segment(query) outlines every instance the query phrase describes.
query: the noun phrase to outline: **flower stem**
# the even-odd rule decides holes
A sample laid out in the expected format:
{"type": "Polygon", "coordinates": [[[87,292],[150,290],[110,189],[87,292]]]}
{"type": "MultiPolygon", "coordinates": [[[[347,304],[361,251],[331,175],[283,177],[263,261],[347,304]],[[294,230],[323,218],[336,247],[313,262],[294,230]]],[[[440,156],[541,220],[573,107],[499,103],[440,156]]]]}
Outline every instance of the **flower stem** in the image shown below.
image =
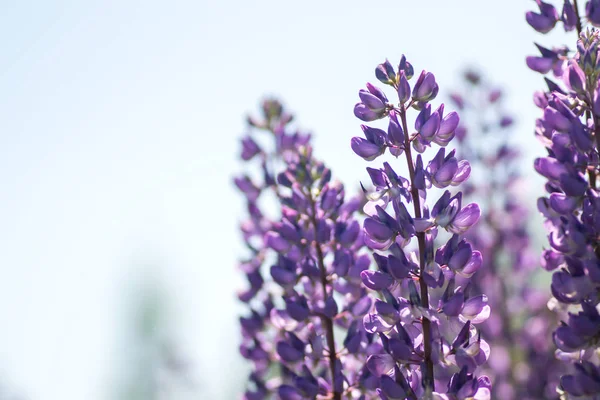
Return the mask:
{"type": "Polygon", "coordinates": [[[579,12],[579,8],[577,2],[577,0],[573,0],[573,5],[575,10],[576,16],[576,26],[578,37],[581,35],[582,29],[582,25],[580,16],[579,12]]]}
{"type": "MultiPolygon", "coordinates": [[[[431,330],[431,321],[423,315],[422,320],[422,324],[424,343],[424,353],[425,371],[423,371],[423,384],[426,393],[430,393],[434,391],[434,381],[433,362],[431,356],[432,351],[431,330]]],[[[415,217],[421,218],[422,214],[418,189],[415,185],[415,172],[410,143],[408,137],[408,129],[406,119],[406,107],[402,105],[400,114],[403,129],[405,133],[405,153],[408,166],[415,217]]],[[[425,267],[425,235],[423,231],[416,234],[418,240],[419,250],[419,262],[420,266],[419,281],[421,296],[421,306],[426,309],[429,309],[429,301],[428,288],[423,278],[425,267]]]]}
{"type": "MultiPolygon", "coordinates": [[[[324,315],[321,318],[325,332],[327,344],[329,351],[329,363],[331,375],[331,380],[333,393],[333,400],[341,400],[341,393],[336,390],[336,374],[335,372],[337,359],[332,319],[324,315]]],[[[314,245],[317,257],[317,261],[320,272],[320,277],[323,293],[323,299],[324,301],[328,298],[327,285],[327,275],[324,260],[324,255],[321,246],[317,240],[318,232],[316,214],[316,207],[315,202],[309,189],[308,197],[312,211],[310,217],[313,227],[315,236],[314,245]]]]}

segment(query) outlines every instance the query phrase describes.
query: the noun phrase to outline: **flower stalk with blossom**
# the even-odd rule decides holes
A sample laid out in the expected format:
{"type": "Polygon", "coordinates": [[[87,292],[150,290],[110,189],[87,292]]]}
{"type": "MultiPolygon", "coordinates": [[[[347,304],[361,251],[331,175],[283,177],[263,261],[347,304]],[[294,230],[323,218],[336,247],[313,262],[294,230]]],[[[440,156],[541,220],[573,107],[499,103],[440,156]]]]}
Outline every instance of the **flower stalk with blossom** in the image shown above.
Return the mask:
{"type": "MultiPolygon", "coordinates": [[[[598,188],[600,137],[599,53],[600,35],[594,27],[585,30],[577,2],[565,0],[562,16],[554,15],[551,4],[539,2],[541,17],[527,18],[533,28],[543,33],[550,31],[559,20],[567,31],[576,30],[578,37],[576,51],[542,51],[542,57],[528,57],[527,64],[534,70],[545,74],[552,71],[556,81],[546,78],[548,91],[535,93],[535,104],[543,110],[543,116],[536,121],[536,136],[547,150],[548,156],[536,159],[534,168],[548,180],[545,186],[548,195],[539,199],[538,206],[545,218],[550,247],[543,252],[542,263],[544,268],[554,272],[551,287],[554,299],[549,304],[563,319],[552,335],[557,348],[557,356],[571,370],[561,377],[559,391],[562,399],[600,399],[600,315],[598,311],[600,302],[600,193],[598,188]]],[[[594,0],[586,2],[585,13],[587,22],[594,26],[600,26],[600,1],[594,0]]]]}
{"type": "Polygon", "coordinates": [[[279,159],[279,171],[265,170],[262,191],[270,189],[281,215],[268,220],[259,210],[257,190],[243,190],[257,185],[240,185],[247,180],[236,181],[248,199],[252,223],[243,225],[245,237],[252,251],[251,257],[241,265],[247,271],[250,289],[239,296],[250,306],[250,316],[241,318],[243,338],[241,348],[242,355],[253,362],[253,369],[244,398],[250,400],[276,397],[285,400],[314,398],[325,399],[373,399],[375,395],[368,390],[369,378],[365,363],[372,346],[373,335],[367,334],[362,324],[363,317],[372,307],[373,300],[362,285],[360,273],[369,267],[370,258],[361,252],[363,241],[359,225],[353,216],[362,203],[357,199],[346,200],[343,185],[331,179],[331,171],[314,158],[307,136],[286,134],[289,118],[281,110],[276,113],[266,112],[266,122],[253,121],[252,126],[265,127],[276,137],[276,151],[270,155],[258,150],[245,138],[242,158],[247,159],[243,154],[263,154],[262,166],[272,165],[275,158],[279,159]],[[289,143],[281,148],[280,143],[289,143]]]}
{"type": "Polygon", "coordinates": [[[388,122],[386,130],[362,125],[364,137],[354,137],[350,143],[354,152],[367,161],[372,161],[388,152],[397,161],[404,154],[408,174],[406,178],[396,173],[389,162],[384,162],[381,168],[367,168],[375,191],[368,195],[369,200],[364,209],[368,216],[363,225],[365,243],[372,251],[378,269],[362,271],[361,275],[364,285],[378,294],[374,309],[363,318],[366,332],[377,334],[383,351],[369,355],[367,366],[377,380],[376,390],[382,399],[490,399],[490,382],[486,376],[476,376],[477,370],[489,357],[489,347],[474,326],[488,319],[490,311],[486,295],[472,291],[469,280],[482,264],[481,254],[462,237],[480,217],[478,204],[462,205],[462,192],[452,194],[447,188],[458,186],[466,180],[471,172],[469,162],[455,158],[455,151],[446,152],[445,148],[454,137],[459,121],[457,112],[444,113],[444,104],[433,110],[430,102],[437,96],[439,89],[433,74],[424,70],[410,88],[414,69],[403,55],[397,70],[387,61],[377,67],[376,76],[382,83],[392,87],[398,100],[391,103],[382,90],[369,83],[359,93],[360,100],[353,111],[360,120],[367,122],[384,119],[388,122]],[[408,115],[411,108],[420,111],[415,119],[413,134],[408,128],[408,115]],[[439,146],[438,153],[425,164],[424,153],[433,145],[439,146]],[[426,197],[437,194],[432,188],[445,189],[429,209],[426,197]],[[413,150],[419,154],[413,158],[413,150]]]}
{"type": "Polygon", "coordinates": [[[565,367],[554,356],[554,348],[551,337],[547,334],[556,323],[556,316],[547,309],[546,304],[550,295],[549,290],[534,284],[540,273],[536,252],[532,249],[527,224],[529,214],[522,195],[524,181],[519,173],[520,150],[513,140],[512,119],[504,110],[502,91],[477,72],[470,70],[465,73],[462,88],[450,96],[461,113],[461,119],[456,136],[460,143],[459,153],[468,158],[476,170],[486,172],[469,178],[464,194],[469,198],[477,199],[485,210],[483,217],[465,236],[483,253],[483,266],[471,280],[471,285],[479,291],[488,295],[490,304],[494,312],[487,321],[480,325],[483,334],[493,349],[494,355],[484,370],[493,382],[492,398],[511,400],[557,399],[556,389],[559,377],[565,367]]]}

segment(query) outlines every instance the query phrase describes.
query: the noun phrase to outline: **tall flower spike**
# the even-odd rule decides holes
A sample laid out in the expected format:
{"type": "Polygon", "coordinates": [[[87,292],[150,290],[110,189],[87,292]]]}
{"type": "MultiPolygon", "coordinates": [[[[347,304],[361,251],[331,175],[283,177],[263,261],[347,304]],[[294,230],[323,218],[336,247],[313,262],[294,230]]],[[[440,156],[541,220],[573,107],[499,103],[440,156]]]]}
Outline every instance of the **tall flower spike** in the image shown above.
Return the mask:
{"type": "MultiPolygon", "coordinates": [[[[251,126],[268,131],[274,140],[273,151],[262,150],[257,141],[247,137],[243,141],[242,159],[250,160],[260,156],[263,175],[271,177],[259,184],[257,179],[246,177],[236,180],[237,186],[246,194],[251,220],[243,225],[244,238],[252,255],[241,264],[249,282],[250,289],[240,294],[240,299],[248,304],[249,312],[239,320],[242,328],[241,354],[253,364],[244,400],[275,398],[288,399],[304,399],[322,397],[336,400],[347,399],[375,400],[376,393],[367,394],[370,380],[366,363],[368,354],[380,351],[380,345],[373,343],[374,336],[365,330],[362,323],[364,316],[372,310],[373,299],[362,284],[361,275],[369,266],[370,258],[361,252],[364,240],[358,222],[353,218],[360,205],[358,199],[347,200],[343,186],[332,179],[331,171],[313,157],[307,136],[290,132],[290,118],[278,101],[266,101],[263,107],[265,120],[251,119],[251,126]],[[272,216],[260,210],[261,199],[269,195],[279,203],[280,216],[272,216]]],[[[376,143],[377,134],[365,127],[366,138],[376,143]]],[[[383,94],[371,87],[371,93],[383,94]]]]}
{"type": "MultiPolygon", "coordinates": [[[[458,154],[469,158],[474,168],[487,170],[485,176],[476,176],[470,179],[465,186],[465,198],[479,198],[485,212],[480,221],[465,236],[483,255],[479,272],[469,280],[471,290],[488,294],[489,304],[494,311],[489,319],[480,325],[482,334],[490,344],[494,355],[484,369],[493,384],[492,398],[509,400],[532,399],[557,399],[556,389],[560,375],[565,371],[564,364],[555,358],[551,337],[540,332],[549,331],[558,319],[547,309],[546,304],[550,296],[549,290],[537,287],[533,282],[537,275],[534,251],[531,247],[527,228],[528,212],[520,192],[524,183],[518,172],[520,157],[518,149],[511,136],[512,119],[503,106],[502,91],[494,86],[481,74],[477,74],[480,78],[476,83],[467,78],[474,73],[470,70],[464,74],[462,89],[450,97],[462,107],[460,127],[463,132],[459,138],[458,154]]],[[[452,256],[455,260],[451,265],[463,265],[471,251],[463,247],[452,256]]],[[[465,286],[460,273],[456,280],[456,286],[465,286]]],[[[455,296],[448,301],[448,307],[452,306],[455,296]]]]}
{"type": "MultiPolygon", "coordinates": [[[[577,51],[563,54],[565,69],[552,71],[561,81],[555,82],[549,81],[548,90],[536,94],[536,105],[544,110],[543,116],[536,121],[535,135],[547,150],[547,156],[538,158],[533,166],[547,181],[545,186],[548,196],[538,199],[538,208],[546,220],[545,225],[548,231],[548,248],[543,251],[542,265],[545,269],[554,271],[550,288],[554,298],[548,303],[562,321],[554,330],[553,339],[557,349],[557,356],[569,371],[562,376],[557,390],[561,399],[600,399],[600,388],[598,377],[600,362],[597,353],[600,334],[600,318],[597,310],[600,305],[600,288],[598,277],[600,269],[600,208],[598,187],[600,139],[600,122],[596,104],[599,81],[598,54],[599,34],[594,27],[583,32],[583,23],[580,19],[576,24],[578,39],[576,46],[577,51]]],[[[592,0],[586,3],[586,20],[593,25],[600,25],[600,9],[598,1],[592,0]]]]}
{"type": "MultiPolygon", "coordinates": [[[[264,147],[258,139],[248,135],[242,139],[241,159],[247,162],[255,161],[259,169],[253,173],[234,178],[234,183],[246,198],[248,217],[240,226],[246,246],[251,254],[240,263],[240,269],[245,273],[248,284],[248,288],[238,294],[239,299],[248,305],[248,314],[240,318],[242,341],[240,348],[241,355],[253,363],[252,372],[248,381],[248,389],[244,395],[244,399],[263,399],[273,392],[272,386],[267,380],[276,350],[265,335],[272,329],[273,294],[268,287],[265,261],[268,257],[270,247],[287,247],[284,238],[291,234],[290,230],[280,226],[281,234],[273,235],[267,234],[276,224],[271,215],[261,210],[262,199],[266,196],[273,196],[278,190],[274,177],[278,164],[293,156],[296,148],[308,144],[309,135],[291,131],[289,124],[293,118],[276,99],[267,99],[262,104],[262,119],[248,117],[249,129],[263,131],[269,134],[272,140],[271,149],[264,147]]],[[[274,280],[281,282],[290,282],[289,262],[280,259],[281,268],[274,270],[274,280]]],[[[283,354],[289,357],[291,353],[282,348],[283,354]]],[[[298,310],[294,315],[300,315],[298,310]]]]}
{"type": "MultiPolygon", "coordinates": [[[[489,347],[474,326],[486,320],[490,311],[487,298],[467,288],[469,279],[481,265],[481,255],[460,237],[479,219],[479,207],[474,203],[462,207],[461,192],[452,194],[448,191],[437,200],[430,213],[426,200],[432,184],[437,187],[459,186],[470,174],[470,166],[466,161],[456,159],[454,151],[439,150],[437,155],[424,166],[424,154],[413,158],[412,147],[421,153],[434,144],[445,146],[451,142],[460,119],[455,112],[444,115],[443,104],[433,111],[430,102],[437,96],[439,88],[432,73],[423,71],[415,82],[410,100],[407,95],[410,91],[406,69],[409,64],[403,56],[396,74],[400,83],[396,88],[397,104],[388,104],[388,125],[386,146],[370,160],[374,160],[384,155],[386,148],[396,159],[403,153],[409,170],[406,178],[397,176],[388,162],[382,169],[367,168],[377,191],[368,197],[365,212],[370,215],[362,224],[366,244],[372,251],[378,268],[361,272],[363,283],[368,289],[379,293],[374,309],[366,314],[363,321],[365,331],[375,336],[379,349],[368,357],[367,366],[372,377],[368,384],[383,398],[413,399],[490,399],[490,384],[486,377],[476,378],[477,370],[489,357],[489,347]],[[408,111],[412,106],[421,110],[415,121],[415,133],[409,133],[408,111]],[[465,284],[456,288],[454,281],[461,274],[465,284]],[[455,235],[443,234],[441,228],[455,235]],[[397,186],[406,190],[393,190],[397,186]]],[[[361,101],[362,108],[369,106],[361,101]]]]}

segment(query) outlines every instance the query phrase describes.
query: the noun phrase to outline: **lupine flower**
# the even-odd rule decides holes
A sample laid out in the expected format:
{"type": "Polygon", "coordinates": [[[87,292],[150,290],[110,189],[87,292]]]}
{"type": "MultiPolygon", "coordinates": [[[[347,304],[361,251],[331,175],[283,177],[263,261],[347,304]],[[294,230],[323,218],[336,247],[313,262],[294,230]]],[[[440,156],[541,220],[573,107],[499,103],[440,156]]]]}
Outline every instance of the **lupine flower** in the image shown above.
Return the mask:
{"type": "MultiPolygon", "coordinates": [[[[240,268],[246,275],[249,287],[238,294],[240,300],[250,305],[249,315],[240,318],[243,339],[240,348],[241,354],[254,363],[253,371],[249,378],[250,387],[244,396],[245,399],[262,399],[272,392],[272,388],[268,386],[265,380],[273,359],[272,354],[274,350],[269,341],[265,339],[264,334],[269,328],[271,311],[274,307],[272,295],[265,284],[264,265],[268,252],[268,243],[272,244],[275,239],[267,234],[275,222],[260,209],[260,202],[265,193],[275,192],[275,186],[273,166],[289,156],[289,149],[307,143],[310,136],[296,132],[292,134],[287,126],[293,117],[286,112],[278,101],[268,99],[262,103],[263,121],[250,117],[248,123],[250,127],[269,132],[274,140],[274,153],[266,152],[253,137],[248,135],[242,141],[241,158],[246,162],[260,157],[260,179],[256,176],[244,175],[234,179],[236,186],[246,196],[248,215],[248,219],[240,225],[245,242],[252,255],[240,263],[240,268]]],[[[281,272],[277,277],[285,281],[285,273],[281,272]]],[[[286,264],[282,260],[283,268],[286,264]]]]}
{"type": "MultiPolygon", "coordinates": [[[[335,399],[375,399],[377,394],[368,390],[372,379],[366,364],[368,354],[381,352],[380,345],[372,342],[374,337],[363,328],[363,317],[372,309],[373,299],[362,284],[361,273],[369,267],[370,258],[361,252],[363,236],[354,215],[360,206],[358,199],[346,200],[343,185],[331,180],[331,171],[313,157],[308,135],[289,132],[291,118],[277,101],[269,100],[263,104],[264,120],[249,118],[250,125],[271,133],[274,139],[274,152],[264,151],[250,136],[242,140],[242,159],[249,160],[260,154],[263,179],[262,183],[246,175],[234,181],[247,198],[250,221],[243,224],[242,229],[247,246],[251,251],[251,257],[240,264],[250,287],[238,296],[249,306],[249,313],[239,319],[242,329],[241,354],[253,364],[244,399],[253,400],[277,397],[285,400],[323,397],[335,399]],[[268,216],[260,210],[260,197],[273,195],[280,205],[280,216],[268,216]]],[[[371,131],[365,130],[366,137],[375,141],[371,131]]]]}
{"type": "Polygon", "coordinates": [[[550,335],[542,333],[557,324],[556,317],[545,307],[551,292],[536,287],[532,282],[537,278],[535,257],[527,230],[528,212],[520,193],[523,181],[518,174],[519,151],[510,138],[512,119],[503,108],[502,91],[492,86],[476,72],[470,71],[465,73],[465,88],[451,96],[453,102],[458,103],[462,110],[461,126],[465,133],[460,136],[459,154],[469,158],[476,168],[487,171],[485,175],[472,178],[466,184],[465,196],[480,199],[485,212],[480,222],[465,235],[482,254],[479,272],[470,279],[470,287],[488,295],[488,301],[494,312],[487,321],[480,325],[483,335],[493,349],[494,355],[484,369],[493,384],[492,398],[512,400],[557,399],[556,389],[560,374],[565,370],[562,363],[554,357],[554,349],[550,335]],[[469,78],[474,75],[480,76],[475,80],[469,78]]]}
{"type": "MultiPolygon", "coordinates": [[[[422,71],[415,83],[409,98],[410,86],[406,59],[403,55],[399,68],[392,74],[388,60],[376,68],[376,76],[381,82],[394,88],[398,99],[397,103],[388,102],[385,113],[378,114],[376,119],[388,118],[388,131],[372,127],[362,128],[377,132],[377,146],[368,156],[355,144],[363,138],[352,138],[352,149],[361,157],[371,161],[383,155],[387,149],[396,158],[404,154],[409,172],[407,177],[400,177],[389,162],[379,169],[367,168],[375,191],[368,195],[364,211],[368,216],[363,222],[364,242],[373,252],[377,268],[364,270],[360,275],[364,286],[377,295],[373,308],[363,318],[364,329],[376,339],[377,351],[371,351],[366,365],[371,375],[367,385],[383,399],[490,399],[490,381],[485,377],[476,377],[477,369],[488,359],[490,348],[474,326],[488,319],[490,312],[487,297],[470,289],[467,281],[481,265],[480,253],[473,249],[461,236],[475,224],[481,212],[475,203],[462,206],[462,193],[446,191],[433,205],[430,212],[426,199],[431,186],[442,188],[460,186],[470,175],[470,163],[456,158],[454,150],[446,153],[445,148],[454,136],[459,120],[455,112],[444,114],[443,104],[433,111],[430,101],[437,96],[439,89],[433,73],[422,71]],[[434,144],[442,146],[435,157],[425,164],[421,153],[413,159],[412,150],[423,153],[434,144]],[[414,132],[409,131],[407,115],[411,106],[421,110],[415,119],[414,132]],[[463,285],[456,285],[459,274],[464,280],[463,285]]],[[[369,108],[360,91],[361,102],[356,106],[360,109],[369,108]]]]}
{"type": "MultiPolygon", "coordinates": [[[[547,179],[545,187],[549,195],[538,200],[538,208],[546,220],[549,248],[543,252],[542,263],[545,269],[554,271],[551,287],[553,298],[549,304],[562,320],[552,336],[557,347],[557,357],[571,370],[561,377],[558,391],[562,399],[600,399],[600,386],[598,382],[598,339],[600,335],[600,318],[597,311],[600,299],[597,274],[600,263],[600,228],[597,208],[600,140],[598,125],[598,109],[595,105],[598,89],[598,31],[593,28],[583,32],[581,21],[576,21],[578,40],[575,53],[566,60],[567,74],[554,74],[561,79],[557,83],[547,79],[549,90],[536,95],[536,104],[544,110],[543,117],[537,121],[535,134],[547,150],[548,156],[537,159],[534,166],[537,172],[547,179]]],[[[586,5],[586,18],[593,25],[598,25],[600,21],[598,1],[588,1],[586,5]]]]}

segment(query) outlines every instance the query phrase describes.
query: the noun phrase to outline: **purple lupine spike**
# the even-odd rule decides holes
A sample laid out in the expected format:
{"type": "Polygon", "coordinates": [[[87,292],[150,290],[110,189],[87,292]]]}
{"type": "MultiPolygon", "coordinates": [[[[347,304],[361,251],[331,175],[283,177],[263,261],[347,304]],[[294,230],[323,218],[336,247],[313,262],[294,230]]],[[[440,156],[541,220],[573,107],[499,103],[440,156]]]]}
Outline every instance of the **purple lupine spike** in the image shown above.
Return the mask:
{"type": "MultiPolygon", "coordinates": [[[[484,369],[492,381],[491,397],[510,400],[543,398],[557,400],[556,387],[564,367],[555,357],[551,337],[546,333],[557,319],[545,308],[550,292],[533,283],[537,277],[533,251],[530,246],[526,225],[528,219],[526,210],[522,205],[520,180],[518,174],[518,154],[512,142],[510,126],[500,122],[508,116],[502,98],[493,100],[498,89],[489,83],[481,73],[480,80],[475,86],[465,75],[465,88],[457,94],[466,93],[460,124],[466,133],[456,154],[468,157],[474,168],[483,167],[488,172],[484,175],[472,177],[468,183],[468,195],[477,199],[484,211],[479,222],[464,235],[473,245],[455,239],[435,256],[439,261],[460,272],[456,279],[457,285],[464,285],[463,274],[472,268],[480,271],[470,277],[466,298],[463,318],[477,324],[482,334],[494,353],[484,369]],[[468,99],[489,98],[489,102],[468,101],[468,99]],[[485,131],[485,141],[474,136],[485,131]],[[490,307],[492,311],[488,318],[486,306],[490,307]],[[485,293],[487,298],[478,297],[477,293],[485,293]],[[520,371],[520,367],[526,365],[529,369],[520,371]],[[486,320],[479,324],[479,315],[486,320]],[[532,302],[533,297],[540,299],[532,302]]],[[[572,124],[576,117],[550,97],[557,126],[572,124]]],[[[570,175],[569,170],[544,159],[538,166],[559,183],[563,174],[570,175]]],[[[565,260],[553,250],[547,250],[547,268],[555,268],[565,260]]],[[[467,366],[477,362],[474,358],[460,356],[467,366]]],[[[546,94],[542,94],[545,109],[549,100],[546,94]]],[[[553,213],[551,207],[547,205],[548,212],[553,213]]]]}
{"type": "MultiPolygon", "coordinates": [[[[251,287],[239,294],[239,299],[249,304],[249,314],[240,318],[242,333],[241,354],[253,364],[244,399],[302,399],[322,396],[336,400],[344,398],[371,400],[375,395],[365,397],[363,383],[370,383],[362,375],[373,339],[363,327],[363,318],[372,310],[373,302],[362,283],[361,275],[369,270],[369,256],[360,253],[363,243],[361,228],[354,215],[360,207],[359,199],[346,200],[343,186],[332,178],[331,171],[312,156],[308,135],[289,129],[292,118],[277,101],[268,100],[263,103],[263,119],[249,118],[250,127],[270,132],[274,140],[273,151],[260,149],[254,140],[248,137],[243,140],[242,160],[249,161],[259,159],[264,178],[262,182],[250,174],[235,179],[235,183],[247,198],[250,220],[242,225],[245,241],[252,254],[250,259],[240,264],[251,287]],[[258,198],[271,195],[280,203],[280,216],[270,219],[259,207],[258,198]],[[344,332],[345,340],[337,335],[344,332]]],[[[385,149],[389,140],[386,132],[365,127],[365,141],[385,149]]],[[[387,101],[381,91],[367,84],[369,106],[378,106],[378,101],[387,101]]],[[[399,231],[400,224],[380,213],[378,217],[399,231]]],[[[386,186],[389,180],[387,176],[380,182],[386,186]]],[[[372,281],[381,286],[376,276],[372,281]]]]}
{"type": "MultiPolygon", "coordinates": [[[[371,383],[381,399],[465,398],[479,394],[479,380],[471,375],[489,357],[489,345],[481,339],[472,323],[480,323],[490,316],[487,297],[478,294],[468,295],[463,287],[455,287],[455,278],[469,279],[481,265],[481,255],[460,238],[479,218],[479,209],[475,203],[462,207],[462,193],[446,191],[433,205],[430,213],[426,200],[432,185],[441,188],[458,186],[468,178],[471,168],[468,162],[458,160],[453,152],[441,148],[432,160],[424,160],[425,153],[413,158],[411,146],[420,152],[433,145],[444,147],[454,138],[459,122],[458,113],[452,112],[445,115],[443,104],[434,110],[429,102],[435,98],[439,89],[433,74],[423,71],[413,86],[411,99],[406,95],[408,88],[396,87],[399,102],[387,111],[389,126],[387,133],[390,153],[395,156],[394,147],[402,148],[408,164],[409,174],[407,178],[398,177],[387,162],[382,169],[366,168],[375,187],[375,192],[367,195],[365,209],[368,215],[363,224],[365,243],[373,252],[378,269],[362,271],[361,276],[365,286],[380,293],[382,300],[376,300],[373,310],[363,317],[364,329],[371,334],[377,334],[381,347],[378,353],[370,356],[367,362],[371,383]],[[407,111],[413,106],[421,111],[413,123],[418,134],[412,138],[408,136],[407,111]],[[457,348],[450,346],[456,338],[458,324],[463,325],[466,320],[467,329],[457,348]],[[446,244],[439,242],[438,231],[440,227],[455,233],[446,244]],[[455,388],[448,389],[453,378],[455,388]],[[387,212],[390,204],[393,211],[387,212]]],[[[408,62],[403,56],[397,74],[401,83],[408,62]]],[[[489,380],[483,379],[480,393],[489,392],[489,380]]]]}
{"type": "MultiPolygon", "coordinates": [[[[581,20],[575,22],[579,39],[576,46],[577,52],[566,60],[565,88],[551,86],[545,96],[549,103],[544,105],[544,116],[538,125],[544,129],[536,130],[536,134],[548,151],[548,157],[537,160],[534,166],[539,173],[549,180],[545,187],[549,195],[538,202],[540,210],[545,217],[551,251],[544,251],[542,263],[545,269],[554,271],[551,286],[553,309],[559,311],[562,321],[555,331],[553,337],[557,350],[558,359],[565,362],[565,369],[571,363],[571,371],[561,378],[558,391],[562,398],[597,398],[600,394],[600,386],[583,383],[589,377],[588,373],[599,364],[599,360],[589,354],[597,347],[596,338],[600,331],[600,321],[597,310],[599,295],[594,279],[600,254],[597,227],[593,222],[595,211],[584,213],[584,206],[593,202],[597,195],[598,151],[600,144],[598,129],[598,120],[594,114],[595,93],[598,87],[598,32],[592,28],[583,33],[581,20]],[[583,365],[594,367],[581,373],[583,365]]],[[[586,16],[589,23],[597,26],[600,22],[598,1],[588,1],[586,5],[586,16]]]]}

